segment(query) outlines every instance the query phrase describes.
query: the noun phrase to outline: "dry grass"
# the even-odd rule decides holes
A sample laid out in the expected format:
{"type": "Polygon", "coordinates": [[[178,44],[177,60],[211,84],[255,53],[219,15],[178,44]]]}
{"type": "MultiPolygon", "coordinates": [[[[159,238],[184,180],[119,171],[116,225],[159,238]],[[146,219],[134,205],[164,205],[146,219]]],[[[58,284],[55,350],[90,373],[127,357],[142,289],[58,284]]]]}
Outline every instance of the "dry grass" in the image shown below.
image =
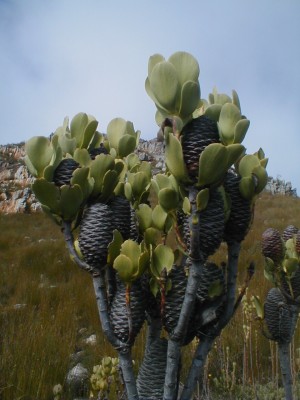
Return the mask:
{"type": "MultiPolygon", "coordinates": [[[[1,276],[0,287],[0,396],[1,400],[24,399],[31,400],[44,399],[53,399],[52,389],[55,384],[62,383],[71,364],[70,355],[84,346],[86,351],[85,366],[91,370],[93,365],[98,364],[104,355],[116,355],[102,335],[90,276],[76,267],[69,258],[59,228],[42,214],[25,215],[0,215],[0,249],[1,259],[0,272],[1,276]],[[83,344],[79,331],[85,327],[87,334],[96,333],[99,343],[93,348],[83,344]]],[[[247,300],[239,310],[216,344],[209,357],[206,373],[206,388],[216,388],[215,378],[219,379],[223,391],[239,383],[247,385],[267,382],[278,375],[278,365],[276,359],[276,348],[262,335],[260,325],[251,317],[250,300],[252,294],[258,295],[263,299],[270,285],[263,276],[263,261],[260,251],[260,238],[265,228],[272,227],[282,230],[290,223],[300,227],[300,199],[263,194],[257,202],[254,223],[242,247],[238,285],[242,286],[248,264],[253,260],[256,265],[256,271],[247,294],[247,300]]],[[[141,331],[134,349],[134,357],[138,366],[142,356],[145,332],[141,331]]],[[[299,327],[293,345],[293,364],[295,373],[299,371],[296,362],[296,349],[300,348],[299,327]]],[[[190,361],[193,344],[184,349],[184,366],[190,361]]],[[[223,260],[226,255],[222,247],[216,256],[216,260],[223,260]]]]}

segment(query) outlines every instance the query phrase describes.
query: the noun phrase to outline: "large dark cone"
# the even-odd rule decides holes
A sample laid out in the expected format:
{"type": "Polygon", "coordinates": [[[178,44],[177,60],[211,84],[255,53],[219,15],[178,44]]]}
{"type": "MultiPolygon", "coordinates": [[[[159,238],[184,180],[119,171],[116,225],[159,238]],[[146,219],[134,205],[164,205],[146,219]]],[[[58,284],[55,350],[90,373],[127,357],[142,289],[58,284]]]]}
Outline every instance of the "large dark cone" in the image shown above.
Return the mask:
{"type": "Polygon", "coordinates": [[[225,291],[225,283],[224,274],[221,268],[220,268],[215,264],[211,262],[207,262],[203,267],[201,274],[201,280],[197,292],[197,301],[201,304],[211,300],[209,293],[211,286],[218,281],[225,291]]]}
{"type": "Polygon", "coordinates": [[[298,228],[293,225],[288,225],[283,232],[282,237],[284,241],[285,242],[290,239],[294,237],[294,235],[296,235],[298,231],[298,228]]]}
{"type": "Polygon", "coordinates": [[[227,194],[229,195],[231,203],[230,216],[225,225],[224,238],[227,243],[231,244],[234,242],[242,242],[247,234],[249,230],[253,217],[253,209],[251,204],[249,200],[245,199],[241,194],[239,189],[240,177],[233,172],[229,170],[224,181],[224,187],[227,194]]]}
{"type": "Polygon", "coordinates": [[[271,339],[277,342],[286,343],[290,342],[293,334],[292,329],[292,316],[291,311],[284,297],[278,288],[271,288],[267,296],[264,308],[265,319],[268,330],[271,335],[271,339]]]}
{"type": "MultiPolygon", "coordinates": [[[[172,283],[171,289],[166,293],[163,320],[163,325],[168,333],[172,335],[172,333],[176,327],[180,315],[182,304],[184,299],[187,282],[187,277],[185,272],[183,268],[174,266],[171,271],[168,277],[172,283]]],[[[186,335],[183,341],[183,344],[186,345],[195,337],[195,328],[194,323],[191,319],[188,324],[186,335]]]]}
{"type": "MultiPolygon", "coordinates": [[[[210,190],[210,198],[207,207],[202,211],[198,213],[198,220],[199,240],[200,250],[204,259],[213,254],[214,254],[220,245],[223,237],[225,221],[224,210],[224,204],[222,196],[217,189],[210,190]]],[[[188,251],[192,250],[190,247],[191,239],[190,237],[191,233],[190,221],[188,217],[181,214],[178,218],[183,219],[183,224],[181,228],[183,239],[188,251]]],[[[191,261],[188,260],[188,266],[191,261]]]]}
{"type": "Polygon", "coordinates": [[[92,160],[94,160],[95,159],[97,155],[104,154],[108,154],[108,152],[106,148],[105,148],[103,144],[102,143],[99,147],[91,149],[89,152],[89,154],[92,160]]]}
{"type": "Polygon", "coordinates": [[[111,324],[115,335],[124,343],[131,343],[132,345],[145,320],[146,297],[141,285],[141,282],[138,280],[131,285],[130,292],[130,304],[129,306],[131,315],[129,315],[126,303],[126,285],[118,279],[116,280],[117,286],[116,292],[112,301],[110,311],[109,310],[111,324]],[[132,329],[130,333],[130,319],[131,318],[132,329]]]}
{"type": "Polygon", "coordinates": [[[201,280],[197,292],[194,318],[197,331],[197,337],[201,337],[209,328],[210,324],[214,322],[219,317],[223,310],[221,303],[222,303],[221,299],[226,289],[225,284],[225,280],[223,270],[213,263],[210,262],[205,264],[201,272],[201,280]],[[218,293],[214,294],[211,288],[217,284],[222,290],[218,293]]]}
{"type": "Polygon", "coordinates": [[[290,285],[289,285],[287,280],[286,277],[283,276],[281,279],[281,283],[282,287],[287,294],[293,299],[296,300],[300,295],[300,268],[298,268],[296,272],[294,274],[290,279],[290,285]],[[292,288],[292,293],[291,291],[292,288]]]}
{"type": "Polygon", "coordinates": [[[284,249],[284,244],[279,231],[277,229],[271,228],[267,228],[269,229],[265,230],[262,236],[262,240],[261,244],[262,248],[262,254],[266,257],[270,258],[275,262],[277,263],[283,260],[285,250],[284,249]]]}
{"type": "Polygon", "coordinates": [[[161,400],[163,397],[165,375],[167,360],[167,351],[168,343],[166,339],[162,338],[159,338],[150,345],[148,352],[145,355],[141,366],[139,372],[137,379],[137,387],[140,400],[161,400]]]}
{"type": "Polygon", "coordinates": [[[207,206],[204,210],[199,213],[199,224],[198,222],[199,233],[200,249],[205,258],[215,253],[221,244],[224,232],[225,219],[224,212],[224,204],[222,196],[218,190],[210,190],[210,196],[209,201],[207,206]]]}
{"type": "Polygon", "coordinates": [[[60,187],[64,185],[69,185],[72,177],[73,172],[81,165],[71,158],[67,158],[62,160],[55,170],[54,173],[53,177],[53,181],[55,185],[60,187]]]}
{"type": "Polygon", "coordinates": [[[206,116],[200,116],[200,117],[193,119],[183,127],[181,134],[181,140],[183,152],[184,159],[188,172],[191,177],[195,177],[198,175],[199,165],[199,158],[203,150],[210,144],[220,142],[219,134],[217,124],[216,122],[206,116]]]}
{"type": "Polygon", "coordinates": [[[80,230],[78,240],[80,249],[84,257],[84,259],[88,264],[96,269],[101,269],[107,264],[107,250],[108,244],[112,241],[114,225],[113,213],[111,209],[107,204],[101,203],[96,203],[87,207],[84,213],[80,226],[80,230]]]}
{"type": "Polygon", "coordinates": [[[130,238],[131,234],[131,209],[130,202],[125,198],[121,196],[115,196],[109,204],[109,205],[113,213],[114,223],[115,229],[118,229],[122,236],[124,241],[130,238]]]}

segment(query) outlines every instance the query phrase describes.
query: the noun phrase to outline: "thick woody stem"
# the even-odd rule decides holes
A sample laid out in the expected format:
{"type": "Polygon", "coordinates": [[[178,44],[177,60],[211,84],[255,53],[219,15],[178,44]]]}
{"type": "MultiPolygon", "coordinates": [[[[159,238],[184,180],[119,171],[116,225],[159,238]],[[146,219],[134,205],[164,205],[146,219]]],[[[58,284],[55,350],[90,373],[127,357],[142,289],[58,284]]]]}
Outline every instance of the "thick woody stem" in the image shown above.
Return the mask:
{"type": "Polygon", "coordinates": [[[178,378],[181,354],[181,346],[184,339],[189,321],[193,310],[196,297],[196,293],[201,279],[201,270],[203,266],[203,259],[199,249],[199,241],[198,218],[196,210],[196,191],[192,188],[190,191],[190,202],[192,206],[191,227],[191,249],[190,253],[191,263],[185,294],[179,318],[176,326],[168,342],[167,364],[164,389],[164,400],[176,400],[177,396],[178,378]]]}
{"type": "Polygon", "coordinates": [[[290,355],[290,343],[278,343],[278,352],[281,370],[283,384],[285,392],[285,399],[288,400],[293,400],[293,382],[290,362],[291,364],[290,355]]]}
{"type": "Polygon", "coordinates": [[[227,294],[225,302],[225,309],[218,321],[207,334],[202,336],[194,355],[192,364],[181,396],[181,400],[187,400],[191,399],[199,378],[205,365],[207,356],[215,339],[220,335],[223,328],[225,327],[232,317],[234,313],[235,299],[236,285],[238,261],[240,249],[240,243],[234,243],[228,246],[228,259],[227,282],[227,294]]]}

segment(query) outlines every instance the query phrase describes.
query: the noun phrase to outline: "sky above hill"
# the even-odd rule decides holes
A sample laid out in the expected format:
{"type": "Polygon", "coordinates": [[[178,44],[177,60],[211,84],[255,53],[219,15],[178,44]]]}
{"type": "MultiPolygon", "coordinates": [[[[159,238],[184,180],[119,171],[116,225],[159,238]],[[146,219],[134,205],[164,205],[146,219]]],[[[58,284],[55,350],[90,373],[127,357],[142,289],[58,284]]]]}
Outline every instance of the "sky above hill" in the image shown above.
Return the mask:
{"type": "Polygon", "coordinates": [[[154,119],[155,106],[145,92],[144,85],[149,57],[157,52],[167,58],[176,51],[187,51],[195,56],[200,66],[201,97],[206,98],[215,85],[219,92],[230,94],[233,88],[238,92],[243,112],[251,122],[244,144],[249,154],[262,147],[269,160],[268,169],[269,175],[290,181],[300,194],[299,154],[300,150],[300,136],[298,120],[300,105],[300,0],[294,0],[158,0],[84,0],[0,0],[0,116],[0,144],[19,143],[37,135],[47,136],[61,125],[65,116],[72,117],[81,111],[94,115],[99,122],[99,131],[105,132],[109,121],[117,116],[133,122],[135,129],[141,130],[141,137],[146,140],[155,137],[158,129],[154,119]]]}

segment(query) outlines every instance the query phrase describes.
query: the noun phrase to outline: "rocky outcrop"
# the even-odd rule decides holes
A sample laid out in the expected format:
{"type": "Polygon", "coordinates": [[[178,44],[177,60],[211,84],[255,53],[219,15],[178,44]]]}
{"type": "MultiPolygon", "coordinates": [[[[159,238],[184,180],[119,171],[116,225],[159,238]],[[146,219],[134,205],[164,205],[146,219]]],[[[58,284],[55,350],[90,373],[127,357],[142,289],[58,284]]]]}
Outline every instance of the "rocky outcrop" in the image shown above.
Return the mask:
{"type": "MultiPolygon", "coordinates": [[[[24,149],[24,143],[0,146],[0,212],[4,213],[33,212],[41,209],[40,205],[31,190],[30,186],[34,179],[29,173],[24,163],[25,150],[24,149]]],[[[148,141],[141,139],[137,152],[141,160],[150,162],[154,173],[158,173],[165,170],[164,153],[163,143],[153,139],[148,141]]],[[[269,178],[266,190],[274,194],[278,194],[290,196],[297,196],[296,189],[293,189],[291,183],[280,179],[269,178]]]]}

